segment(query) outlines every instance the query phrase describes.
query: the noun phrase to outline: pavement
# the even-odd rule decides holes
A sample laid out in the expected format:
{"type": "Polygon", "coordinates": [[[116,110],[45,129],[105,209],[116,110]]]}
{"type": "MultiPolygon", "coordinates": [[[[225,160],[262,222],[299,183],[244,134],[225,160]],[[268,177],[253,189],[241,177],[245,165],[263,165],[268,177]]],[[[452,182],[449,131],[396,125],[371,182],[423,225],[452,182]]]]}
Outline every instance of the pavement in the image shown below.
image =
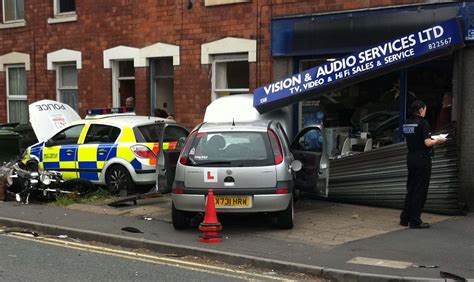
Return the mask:
{"type": "Polygon", "coordinates": [[[0,225],[22,227],[53,235],[65,235],[87,241],[97,241],[130,248],[144,248],[166,254],[203,256],[229,263],[268,268],[288,272],[300,272],[319,275],[323,279],[334,281],[451,281],[457,277],[474,278],[474,214],[463,216],[447,216],[423,213],[423,220],[431,224],[431,229],[417,230],[402,227],[397,224],[400,210],[338,203],[312,199],[304,199],[296,202],[295,227],[291,230],[281,230],[275,227],[271,217],[263,215],[231,216],[219,215],[219,220],[223,225],[223,242],[215,244],[198,243],[200,232],[197,227],[181,231],[174,230],[171,223],[170,194],[156,198],[139,200],[136,205],[131,204],[112,207],[99,203],[75,204],[65,207],[48,204],[32,203],[24,205],[13,202],[0,202],[0,225]],[[134,227],[144,233],[123,232],[122,227],[134,227]]]}

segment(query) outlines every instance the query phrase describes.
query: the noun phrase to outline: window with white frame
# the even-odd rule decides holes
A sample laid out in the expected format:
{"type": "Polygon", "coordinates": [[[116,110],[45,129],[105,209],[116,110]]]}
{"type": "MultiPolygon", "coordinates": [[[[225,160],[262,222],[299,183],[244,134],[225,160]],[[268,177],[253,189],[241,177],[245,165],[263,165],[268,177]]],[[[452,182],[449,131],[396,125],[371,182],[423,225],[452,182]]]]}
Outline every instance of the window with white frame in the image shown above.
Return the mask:
{"type": "Polygon", "coordinates": [[[68,64],[66,65],[58,65],[57,70],[57,96],[58,94],[57,100],[70,106],[75,110],[78,111],[79,107],[78,102],[78,88],[77,69],[75,64],[73,65],[68,64]]]}
{"type": "Polygon", "coordinates": [[[7,102],[8,122],[12,123],[16,122],[24,124],[28,123],[29,118],[28,117],[27,92],[27,84],[26,71],[24,65],[14,65],[6,67],[6,76],[7,102]]]}
{"type": "Polygon", "coordinates": [[[24,0],[3,0],[3,20],[6,24],[8,22],[23,21],[24,19],[24,0]]]}
{"type": "Polygon", "coordinates": [[[162,57],[160,58],[156,58],[150,59],[150,65],[151,87],[151,97],[152,113],[157,108],[165,110],[168,114],[174,114],[175,110],[174,105],[174,74],[173,57],[162,57]]]}
{"type": "Polygon", "coordinates": [[[75,13],[76,11],[76,7],[75,0],[54,0],[55,2],[55,12],[56,16],[58,14],[75,13]]]}
{"type": "Polygon", "coordinates": [[[127,97],[131,97],[135,99],[135,75],[134,60],[118,60],[113,63],[114,82],[113,93],[114,91],[113,107],[125,106],[127,97]]]}
{"type": "Polygon", "coordinates": [[[249,93],[249,67],[248,56],[246,55],[217,55],[213,57],[212,68],[212,94],[213,92],[212,100],[228,95],[249,93]]]}

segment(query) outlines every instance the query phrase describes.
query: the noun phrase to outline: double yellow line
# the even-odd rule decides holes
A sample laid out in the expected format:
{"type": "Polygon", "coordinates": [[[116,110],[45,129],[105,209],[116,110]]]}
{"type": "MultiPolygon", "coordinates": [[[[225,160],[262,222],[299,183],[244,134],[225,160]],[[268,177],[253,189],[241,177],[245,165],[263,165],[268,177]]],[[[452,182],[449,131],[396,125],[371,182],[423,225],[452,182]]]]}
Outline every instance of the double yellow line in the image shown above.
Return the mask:
{"type": "Polygon", "coordinates": [[[11,236],[20,239],[56,246],[95,253],[112,256],[155,264],[173,267],[206,273],[235,279],[246,280],[253,280],[258,279],[284,281],[288,281],[289,280],[278,277],[232,269],[228,268],[204,264],[169,258],[150,255],[127,251],[73,242],[53,238],[39,237],[30,237],[32,236],[19,233],[11,233],[7,236],[11,236]]]}

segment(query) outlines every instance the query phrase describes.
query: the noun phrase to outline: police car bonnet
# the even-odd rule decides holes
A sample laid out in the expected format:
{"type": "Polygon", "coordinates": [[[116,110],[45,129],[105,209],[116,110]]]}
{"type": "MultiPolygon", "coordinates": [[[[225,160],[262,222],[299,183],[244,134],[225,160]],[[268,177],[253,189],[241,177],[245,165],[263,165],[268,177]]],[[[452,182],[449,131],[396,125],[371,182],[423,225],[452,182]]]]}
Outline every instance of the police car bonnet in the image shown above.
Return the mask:
{"type": "Polygon", "coordinates": [[[60,102],[49,100],[41,100],[29,105],[29,110],[30,122],[37,138],[39,142],[43,142],[47,140],[71,122],[81,119],[77,112],[68,105],[60,102]]]}

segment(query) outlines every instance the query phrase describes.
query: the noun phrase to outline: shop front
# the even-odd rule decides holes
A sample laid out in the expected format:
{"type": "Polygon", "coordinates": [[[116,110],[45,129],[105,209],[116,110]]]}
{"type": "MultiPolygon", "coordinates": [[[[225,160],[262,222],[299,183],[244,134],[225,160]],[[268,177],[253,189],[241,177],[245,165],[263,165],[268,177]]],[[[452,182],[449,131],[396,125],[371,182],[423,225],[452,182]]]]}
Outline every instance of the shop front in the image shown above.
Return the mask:
{"type": "Polygon", "coordinates": [[[431,125],[434,133],[448,133],[452,141],[437,149],[433,165],[433,174],[426,210],[445,213],[459,213],[463,208],[464,200],[459,198],[459,140],[462,94],[458,86],[463,77],[460,68],[462,48],[469,43],[470,24],[469,17],[471,6],[464,3],[443,4],[399,7],[352,12],[274,19],[272,26],[272,53],[275,60],[290,60],[293,65],[293,75],[256,90],[254,105],[261,113],[292,104],[295,132],[304,127],[315,123],[324,125],[326,150],[330,158],[328,198],[336,200],[393,207],[401,207],[405,191],[406,171],[405,159],[406,148],[400,129],[407,116],[406,109],[414,99],[422,99],[428,106],[427,118],[431,125]]]}

